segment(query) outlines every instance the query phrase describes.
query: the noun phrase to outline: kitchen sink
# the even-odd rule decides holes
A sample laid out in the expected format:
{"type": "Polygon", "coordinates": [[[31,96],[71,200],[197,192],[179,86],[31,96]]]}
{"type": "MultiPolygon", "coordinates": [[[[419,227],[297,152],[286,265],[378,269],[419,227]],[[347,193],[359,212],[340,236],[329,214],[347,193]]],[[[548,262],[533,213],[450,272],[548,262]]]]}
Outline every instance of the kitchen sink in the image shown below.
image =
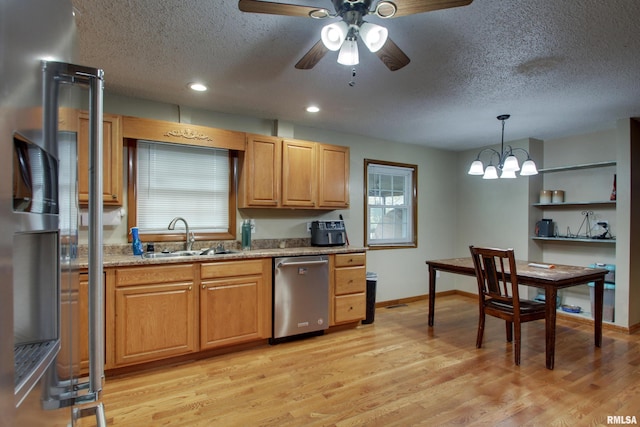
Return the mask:
{"type": "Polygon", "coordinates": [[[178,257],[191,256],[200,255],[201,251],[188,251],[184,251],[164,252],[146,252],[142,254],[143,258],[167,258],[178,257]]]}
{"type": "Polygon", "coordinates": [[[212,255],[218,255],[229,254],[238,253],[238,251],[231,250],[222,248],[210,248],[206,249],[203,249],[200,254],[201,255],[211,256],[212,255]]]}
{"type": "Polygon", "coordinates": [[[189,256],[210,255],[216,255],[231,254],[238,253],[238,251],[224,249],[215,252],[211,251],[206,250],[185,250],[169,252],[149,252],[143,253],[142,258],[172,258],[189,256]]]}

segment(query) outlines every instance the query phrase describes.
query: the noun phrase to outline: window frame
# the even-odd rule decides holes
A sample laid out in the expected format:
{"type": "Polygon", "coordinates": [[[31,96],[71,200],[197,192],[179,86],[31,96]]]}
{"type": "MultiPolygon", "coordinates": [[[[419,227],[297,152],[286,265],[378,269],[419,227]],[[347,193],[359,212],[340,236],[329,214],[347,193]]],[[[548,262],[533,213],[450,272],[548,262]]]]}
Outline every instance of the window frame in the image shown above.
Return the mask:
{"type": "Polygon", "coordinates": [[[372,250],[385,249],[393,249],[416,248],[418,245],[418,219],[417,221],[418,213],[417,187],[418,177],[418,166],[416,165],[387,161],[368,159],[364,159],[364,228],[364,246],[372,250]],[[410,242],[395,242],[371,243],[369,235],[370,226],[369,207],[369,166],[377,166],[394,167],[412,170],[411,185],[411,206],[409,210],[411,216],[410,220],[412,227],[410,242]]]}
{"type": "MultiPolygon", "coordinates": [[[[237,197],[235,173],[237,160],[237,152],[234,150],[229,150],[229,187],[228,214],[229,222],[227,231],[218,233],[210,232],[194,232],[195,241],[230,240],[236,240],[236,201],[237,197]]],[[[128,180],[127,187],[128,218],[127,223],[129,230],[137,225],[137,139],[129,138],[125,138],[124,142],[127,149],[127,176],[128,180]]],[[[185,240],[184,232],[168,233],[159,234],[155,233],[143,233],[142,230],[140,236],[144,241],[163,242],[181,242],[185,240]]],[[[177,143],[178,144],[191,146],[203,148],[197,145],[177,143]]],[[[128,232],[128,241],[131,242],[131,236],[128,232]]],[[[148,142],[154,142],[149,140],[144,140],[148,142]]]]}

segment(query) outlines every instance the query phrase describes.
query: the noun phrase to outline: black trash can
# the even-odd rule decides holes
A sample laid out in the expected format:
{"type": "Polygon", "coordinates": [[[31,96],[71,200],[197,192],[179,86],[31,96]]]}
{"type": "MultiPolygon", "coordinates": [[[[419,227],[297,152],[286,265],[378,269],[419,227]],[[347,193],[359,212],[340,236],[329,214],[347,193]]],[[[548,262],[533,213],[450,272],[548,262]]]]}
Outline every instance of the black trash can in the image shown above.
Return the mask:
{"type": "Polygon", "coordinates": [[[366,318],[362,322],[362,324],[370,324],[374,322],[375,314],[376,294],[377,278],[377,274],[372,272],[366,272],[366,318]]]}

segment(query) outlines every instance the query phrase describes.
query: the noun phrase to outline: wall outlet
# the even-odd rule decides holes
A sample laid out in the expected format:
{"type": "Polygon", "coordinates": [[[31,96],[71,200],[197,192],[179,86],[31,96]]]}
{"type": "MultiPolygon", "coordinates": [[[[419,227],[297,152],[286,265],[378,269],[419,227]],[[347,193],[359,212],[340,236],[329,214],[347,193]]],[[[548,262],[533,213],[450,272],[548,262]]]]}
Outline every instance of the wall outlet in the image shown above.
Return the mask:
{"type": "Polygon", "coordinates": [[[311,222],[307,222],[306,225],[307,232],[311,232],[311,222]]]}
{"type": "Polygon", "coordinates": [[[251,229],[251,233],[254,234],[256,233],[256,226],[255,219],[250,219],[251,229]]]}

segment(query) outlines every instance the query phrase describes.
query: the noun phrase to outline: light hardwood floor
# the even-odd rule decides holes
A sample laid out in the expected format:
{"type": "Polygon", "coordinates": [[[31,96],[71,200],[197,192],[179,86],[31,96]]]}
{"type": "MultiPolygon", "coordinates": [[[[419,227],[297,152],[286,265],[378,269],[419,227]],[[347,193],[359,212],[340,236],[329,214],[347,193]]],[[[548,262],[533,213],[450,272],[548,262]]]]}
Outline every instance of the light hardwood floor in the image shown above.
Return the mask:
{"type": "Polygon", "coordinates": [[[395,308],[378,308],[374,324],[294,342],[256,348],[203,360],[106,379],[104,391],[105,412],[110,426],[440,426],[448,425],[517,426],[574,426],[607,425],[607,416],[635,416],[640,423],[640,336],[604,330],[602,349],[594,349],[592,327],[562,320],[558,322],[555,371],[545,369],[544,342],[544,320],[523,324],[522,363],[519,368],[513,364],[512,346],[505,341],[504,322],[488,316],[483,349],[475,349],[477,307],[474,299],[454,294],[438,298],[436,305],[436,325],[432,328],[427,327],[427,301],[419,301],[395,308]]]}

